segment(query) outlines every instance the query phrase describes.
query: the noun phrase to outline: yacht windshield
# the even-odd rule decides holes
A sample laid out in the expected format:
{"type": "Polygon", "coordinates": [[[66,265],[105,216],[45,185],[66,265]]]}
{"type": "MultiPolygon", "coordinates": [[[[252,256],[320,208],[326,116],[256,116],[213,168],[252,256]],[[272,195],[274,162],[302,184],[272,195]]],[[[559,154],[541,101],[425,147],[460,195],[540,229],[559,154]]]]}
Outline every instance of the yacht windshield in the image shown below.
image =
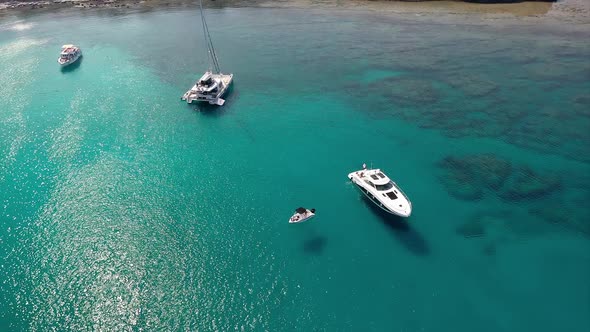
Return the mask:
{"type": "Polygon", "coordinates": [[[390,189],[393,188],[393,183],[391,181],[386,184],[382,185],[375,185],[376,189],[380,191],[385,191],[390,189]]]}

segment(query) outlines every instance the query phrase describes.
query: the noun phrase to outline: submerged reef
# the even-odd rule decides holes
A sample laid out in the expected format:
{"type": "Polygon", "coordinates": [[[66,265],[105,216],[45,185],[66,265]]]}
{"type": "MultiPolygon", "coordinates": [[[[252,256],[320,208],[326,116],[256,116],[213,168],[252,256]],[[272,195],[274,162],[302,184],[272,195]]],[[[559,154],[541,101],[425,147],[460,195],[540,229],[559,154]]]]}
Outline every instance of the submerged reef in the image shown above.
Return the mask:
{"type": "Polygon", "coordinates": [[[498,85],[494,82],[485,78],[472,75],[467,75],[456,74],[446,78],[448,84],[454,88],[459,89],[464,93],[469,96],[475,97],[479,97],[488,95],[498,89],[498,85]]]}
{"type": "Polygon", "coordinates": [[[532,199],[548,195],[555,191],[559,191],[561,187],[561,182],[558,176],[550,174],[540,174],[527,167],[521,167],[511,176],[511,181],[503,190],[498,192],[498,195],[506,201],[532,199]]]}
{"type": "Polygon", "coordinates": [[[358,108],[377,117],[394,116],[420,127],[437,130],[447,137],[458,138],[478,137],[499,139],[513,145],[545,153],[550,153],[590,163],[590,145],[583,143],[590,141],[590,100],[586,95],[580,94],[568,97],[567,93],[560,91],[553,91],[554,87],[549,84],[542,88],[549,91],[531,91],[530,87],[523,86],[521,94],[514,96],[507,96],[508,92],[500,88],[498,83],[490,80],[474,77],[463,78],[451,77],[442,82],[426,78],[405,77],[401,76],[383,79],[366,85],[351,83],[345,88],[354,99],[353,104],[358,104],[358,108]],[[366,98],[370,98],[370,108],[366,108],[366,98]],[[543,98],[553,99],[543,103],[543,98]],[[552,102],[561,104],[555,106],[552,102]]]}
{"type": "Polygon", "coordinates": [[[582,233],[590,237],[590,210],[587,206],[587,201],[590,196],[589,192],[581,190],[568,199],[559,199],[543,200],[529,208],[529,213],[534,216],[543,221],[582,233]]]}
{"type": "Polygon", "coordinates": [[[590,48],[566,40],[545,45],[527,43],[517,44],[513,41],[493,40],[486,34],[474,35],[458,33],[454,41],[424,26],[401,27],[394,42],[375,45],[367,41],[365,54],[355,49],[355,58],[370,57],[375,64],[362,70],[391,73],[387,76],[369,81],[350,81],[345,88],[351,97],[350,103],[357,106],[359,110],[375,117],[397,117],[418,127],[436,130],[447,137],[458,138],[488,138],[497,139],[516,146],[544,153],[549,153],[584,162],[590,162],[590,132],[590,98],[587,92],[590,88],[590,66],[586,60],[590,54],[590,48]],[[528,52],[526,44],[533,49],[528,52]]]}
{"type": "Polygon", "coordinates": [[[438,165],[442,172],[438,178],[452,196],[466,200],[480,199],[486,194],[493,194],[508,202],[515,201],[529,200],[543,197],[559,191],[563,185],[559,176],[545,172],[539,172],[522,165],[513,165],[508,161],[492,154],[478,154],[463,156],[449,156],[440,161],[438,165]]]}
{"type": "Polygon", "coordinates": [[[541,231],[540,222],[552,226],[558,226],[590,236],[590,210],[585,207],[590,194],[590,185],[573,174],[569,182],[561,176],[546,170],[542,171],[533,169],[527,165],[516,164],[493,154],[475,154],[463,156],[447,156],[438,163],[440,181],[449,194],[458,199],[469,201],[476,201],[488,198],[498,198],[506,204],[514,205],[522,214],[490,212],[481,212],[456,228],[456,232],[465,238],[482,237],[488,233],[490,225],[500,225],[515,234],[524,234],[528,235],[541,231]]]}
{"type": "Polygon", "coordinates": [[[388,91],[389,97],[401,104],[412,105],[416,103],[425,104],[429,104],[438,101],[439,97],[439,93],[431,81],[426,79],[414,78],[399,78],[395,77],[393,78],[388,78],[372,84],[369,88],[375,90],[383,89],[383,90],[388,91]]]}

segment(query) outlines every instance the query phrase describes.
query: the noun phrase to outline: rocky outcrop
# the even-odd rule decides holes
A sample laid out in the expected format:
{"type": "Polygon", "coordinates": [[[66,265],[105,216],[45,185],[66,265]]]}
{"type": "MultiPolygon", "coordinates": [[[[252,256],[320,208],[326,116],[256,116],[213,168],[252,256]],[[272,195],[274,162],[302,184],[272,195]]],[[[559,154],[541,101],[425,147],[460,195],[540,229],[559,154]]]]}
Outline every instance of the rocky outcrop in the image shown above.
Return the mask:
{"type": "Polygon", "coordinates": [[[523,167],[514,172],[511,183],[502,191],[498,193],[500,197],[507,201],[514,200],[519,200],[534,199],[548,195],[555,191],[559,191],[561,187],[560,179],[554,175],[546,174],[542,175],[527,167],[523,167]]]}
{"type": "Polygon", "coordinates": [[[459,74],[457,75],[449,76],[446,81],[451,86],[460,90],[468,96],[473,97],[480,97],[485,96],[497,90],[499,86],[491,80],[480,77],[459,74]]]}
{"type": "Polygon", "coordinates": [[[472,155],[463,157],[451,156],[444,158],[438,165],[444,172],[438,177],[449,193],[455,197],[467,200],[474,200],[482,198],[485,192],[491,191],[495,192],[502,187],[507,178],[509,177],[512,171],[512,165],[507,161],[490,154],[481,154],[479,155],[472,155]]]}
{"type": "Polygon", "coordinates": [[[514,166],[508,161],[491,154],[479,154],[459,157],[455,156],[449,156],[443,159],[438,165],[442,171],[439,179],[449,193],[454,197],[465,200],[477,200],[488,194],[496,195],[506,201],[512,201],[531,200],[547,196],[560,190],[562,185],[559,176],[535,171],[526,166],[514,166]]]}
{"type": "Polygon", "coordinates": [[[555,199],[542,201],[529,208],[529,213],[540,221],[542,221],[571,230],[579,232],[590,237],[590,211],[587,207],[588,192],[583,191],[569,200],[555,199]]]}
{"type": "Polygon", "coordinates": [[[431,80],[420,79],[418,78],[396,77],[392,78],[389,78],[370,85],[369,89],[381,90],[387,98],[397,103],[407,105],[422,104],[430,104],[438,101],[440,94],[433,84],[431,80]]]}
{"type": "Polygon", "coordinates": [[[578,175],[568,182],[552,172],[535,170],[525,165],[514,164],[493,154],[476,154],[464,156],[449,156],[440,161],[438,165],[441,171],[439,179],[450,195],[459,199],[471,201],[484,199],[486,197],[496,196],[508,204],[514,204],[519,212],[515,214],[491,211],[478,213],[456,228],[456,233],[466,238],[485,237],[491,227],[499,228],[501,233],[523,236],[529,236],[555,230],[555,226],[590,236],[590,209],[586,208],[590,193],[588,180],[578,175]]]}
{"type": "Polygon", "coordinates": [[[490,4],[509,3],[532,2],[557,2],[557,0],[463,0],[464,2],[468,2],[486,4],[490,4]]]}

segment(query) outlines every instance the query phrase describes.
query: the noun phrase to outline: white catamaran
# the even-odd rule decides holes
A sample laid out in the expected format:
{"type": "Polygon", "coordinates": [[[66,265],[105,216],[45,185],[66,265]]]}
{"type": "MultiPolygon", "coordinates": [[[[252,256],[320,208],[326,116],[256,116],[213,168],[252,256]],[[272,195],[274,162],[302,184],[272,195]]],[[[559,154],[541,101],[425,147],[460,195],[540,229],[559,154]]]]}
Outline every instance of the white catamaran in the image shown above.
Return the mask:
{"type": "Polygon", "coordinates": [[[233,74],[225,74],[221,73],[218,60],[211,38],[205,18],[202,6],[202,0],[200,0],[200,11],[204,35],[207,46],[209,64],[209,68],[194,85],[194,86],[183,95],[181,99],[190,104],[196,101],[204,101],[214,105],[222,105],[226,102],[222,98],[227,91],[233,80],[233,74]]]}
{"type": "Polygon", "coordinates": [[[63,67],[67,66],[74,63],[82,56],[82,52],[80,48],[78,46],[70,44],[67,44],[62,46],[62,50],[61,51],[60,56],[57,60],[58,63],[63,67]]]}

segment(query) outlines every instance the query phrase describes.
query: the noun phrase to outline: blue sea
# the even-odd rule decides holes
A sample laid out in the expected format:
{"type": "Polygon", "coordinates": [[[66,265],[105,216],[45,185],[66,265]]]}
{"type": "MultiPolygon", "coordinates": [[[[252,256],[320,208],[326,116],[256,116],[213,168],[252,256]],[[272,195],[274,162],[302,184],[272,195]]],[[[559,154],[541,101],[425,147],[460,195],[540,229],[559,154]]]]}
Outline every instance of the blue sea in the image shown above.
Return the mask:
{"type": "Polygon", "coordinates": [[[332,9],[212,8],[205,11],[222,70],[234,73],[235,81],[223,108],[185,104],[180,97],[208,67],[198,9],[190,7],[154,10],[70,10],[0,17],[0,331],[297,331],[590,331],[590,61],[590,31],[538,20],[479,20],[462,16],[406,15],[332,9]],[[413,215],[405,220],[379,211],[349,182],[346,175],[365,164],[383,170],[401,186],[413,203],[413,215]],[[56,61],[62,44],[78,43],[85,54],[79,63],[62,71],[56,61]],[[317,209],[315,218],[299,225],[286,222],[298,206],[317,209]]]}

